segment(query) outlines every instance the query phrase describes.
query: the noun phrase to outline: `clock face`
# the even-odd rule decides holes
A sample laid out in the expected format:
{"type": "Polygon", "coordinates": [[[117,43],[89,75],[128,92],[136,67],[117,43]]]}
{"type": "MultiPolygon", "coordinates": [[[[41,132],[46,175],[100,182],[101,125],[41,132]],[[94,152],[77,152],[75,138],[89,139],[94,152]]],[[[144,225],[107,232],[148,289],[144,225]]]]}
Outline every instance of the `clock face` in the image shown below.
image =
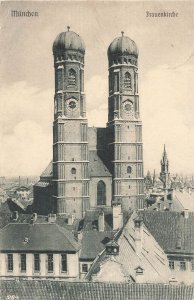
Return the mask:
{"type": "Polygon", "coordinates": [[[123,102],[122,106],[124,111],[127,113],[129,113],[133,111],[133,103],[129,100],[125,100],[127,101],[123,102]]]}
{"type": "Polygon", "coordinates": [[[74,111],[78,108],[78,104],[76,99],[72,98],[70,100],[69,98],[66,102],[66,106],[69,111],[74,111]]]}

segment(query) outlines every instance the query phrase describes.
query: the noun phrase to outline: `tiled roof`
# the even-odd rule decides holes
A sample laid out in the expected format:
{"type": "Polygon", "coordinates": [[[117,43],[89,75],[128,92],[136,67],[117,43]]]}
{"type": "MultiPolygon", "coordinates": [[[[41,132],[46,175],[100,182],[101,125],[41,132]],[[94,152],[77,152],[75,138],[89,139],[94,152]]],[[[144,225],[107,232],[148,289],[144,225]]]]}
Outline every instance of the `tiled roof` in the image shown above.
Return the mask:
{"type": "Polygon", "coordinates": [[[194,213],[189,213],[189,217],[186,219],[181,212],[165,211],[140,211],[137,213],[142,216],[144,224],[145,224],[149,231],[153,236],[165,252],[172,253],[194,253],[194,213]],[[177,239],[179,239],[181,245],[180,249],[177,245],[177,239]]]}
{"type": "Polygon", "coordinates": [[[173,197],[173,201],[175,201],[179,203],[179,204],[182,208],[182,210],[185,209],[187,209],[194,212],[194,198],[187,192],[183,190],[182,191],[176,190],[174,190],[173,197]]]}
{"type": "Polygon", "coordinates": [[[70,282],[48,281],[34,281],[26,280],[28,281],[1,280],[0,285],[0,294],[1,300],[13,299],[22,300],[52,300],[56,299],[59,300],[105,300],[109,299],[122,300],[193,300],[194,292],[194,287],[181,285],[177,286],[164,285],[160,284],[144,284],[100,283],[70,282]]]}
{"type": "Polygon", "coordinates": [[[115,232],[109,231],[100,232],[96,230],[92,230],[90,231],[84,231],[83,234],[81,251],[80,258],[82,260],[94,260],[99,253],[105,248],[106,243],[110,241],[113,237],[115,232]]]}
{"type": "MultiPolygon", "coordinates": [[[[98,228],[98,221],[99,211],[101,210],[87,210],[86,213],[85,217],[83,221],[83,225],[82,226],[84,231],[94,230],[94,227],[98,228]]],[[[112,209],[110,209],[108,208],[104,209],[104,215],[105,227],[105,231],[109,231],[112,230],[112,209]]]]}
{"type": "Polygon", "coordinates": [[[18,223],[11,223],[6,226],[2,229],[0,236],[0,251],[3,252],[8,250],[17,252],[18,251],[24,251],[28,252],[33,251],[51,251],[55,252],[59,251],[66,252],[76,252],[79,250],[80,246],[75,240],[73,235],[67,229],[52,223],[39,224],[37,223],[32,224],[18,223]],[[27,242],[24,241],[27,240],[27,242]]]}
{"type": "Polygon", "coordinates": [[[89,169],[90,177],[112,177],[111,173],[109,171],[106,166],[105,166],[103,162],[97,154],[97,151],[93,150],[91,151],[89,151],[89,169]]]}

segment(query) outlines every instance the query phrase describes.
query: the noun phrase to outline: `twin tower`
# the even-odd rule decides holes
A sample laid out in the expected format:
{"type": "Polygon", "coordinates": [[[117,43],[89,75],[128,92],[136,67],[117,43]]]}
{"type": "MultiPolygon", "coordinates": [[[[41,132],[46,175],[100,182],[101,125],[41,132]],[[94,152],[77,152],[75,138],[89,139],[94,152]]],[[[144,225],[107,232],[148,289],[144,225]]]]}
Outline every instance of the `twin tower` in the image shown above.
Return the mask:
{"type": "Polygon", "coordinates": [[[55,76],[55,86],[53,136],[52,189],[52,211],[60,214],[67,213],[82,217],[87,209],[106,208],[116,205],[121,204],[123,210],[144,208],[143,150],[142,143],[142,125],[139,112],[138,79],[138,50],[134,41],[122,33],[120,37],[114,39],[108,48],[109,76],[108,119],[106,128],[88,127],[88,122],[86,116],[86,98],[84,92],[84,65],[85,45],[79,34],[69,30],[61,33],[56,38],[53,45],[55,76]]]}

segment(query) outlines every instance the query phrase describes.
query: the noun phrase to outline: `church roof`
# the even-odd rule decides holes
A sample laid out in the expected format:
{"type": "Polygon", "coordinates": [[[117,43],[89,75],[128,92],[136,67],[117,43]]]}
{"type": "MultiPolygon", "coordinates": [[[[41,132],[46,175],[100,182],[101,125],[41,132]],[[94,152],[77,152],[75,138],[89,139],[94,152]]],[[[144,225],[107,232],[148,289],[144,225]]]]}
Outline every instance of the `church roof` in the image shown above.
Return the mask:
{"type": "Polygon", "coordinates": [[[42,173],[40,177],[43,178],[51,178],[53,174],[53,170],[52,161],[51,161],[46,168],[42,173]]]}
{"type": "Polygon", "coordinates": [[[69,282],[46,280],[28,280],[24,281],[6,280],[0,280],[1,299],[5,300],[11,297],[11,299],[30,300],[34,300],[38,299],[45,300],[51,300],[55,299],[66,300],[105,300],[109,299],[128,300],[146,300],[144,299],[154,300],[158,299],[163,300],[192,300],[194,293],[194,287],[190,286],[180,285],[176,286],[160,284],[142,284],[120,283],[102,283],[74,282],[69,282]]]}
{"type": "Polygon", "coordinates": [[[46,223],[39,224],[37,223],[30,224],[22,223],[10,223],[1,230],[0,237],[0,252],[8,251],[23,251],[27,252],[34,251],[40,251],[47,252],[45,251],[64,252],[77,252],[80,248],[78,243],[75,240],[73,235],[66,228],[56,225],[58,224],[46,223]]]}
{"type": "Polygon", "coordinates": [[[137,213],[142,216],[144,224],[145,224],[149,231],[153,236],[161,247],[166,253],[185,253],[189,254],[190,253],[194,254],[194,213],[189,213],[188,218],[184,217],[182,213],[178,212],[170,211],[140,211],[137,213]],[[177,240],[181,241],[178,246],[177,240]]]}
{"type": "Polygon", "coordinates": [[[96,150],[93,150],[89,151],[89,171],[90,177],[112,177],[111,173],[109,171],[101,159],[98,155],[96,150]]]}

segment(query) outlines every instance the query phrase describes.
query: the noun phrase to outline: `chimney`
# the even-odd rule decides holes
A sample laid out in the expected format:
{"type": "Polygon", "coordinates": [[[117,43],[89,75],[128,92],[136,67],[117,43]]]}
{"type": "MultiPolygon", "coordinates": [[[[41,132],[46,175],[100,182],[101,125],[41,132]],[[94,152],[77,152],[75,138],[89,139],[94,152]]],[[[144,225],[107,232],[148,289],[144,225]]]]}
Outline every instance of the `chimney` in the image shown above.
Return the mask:
{"type": "Polygon", "coordinates": [[[189,210],[188,209],[184,209],[183,213],[182,211],[182,214],[186,220],[187,219],[189,218],[189,210]]]}
{"type": "Polygon", "coordinates": [[[52,213],[48,214],[48,223],[55,223],[56,221],[56,214],[50,214],[52,213]]]}
{"type": "Polygon", "coordinates": [[[68,225],[72,225],[75,219],[75,218],[73,214],[69,215],[68,216],[67,223],[68,225]]]}
{"type": "Polygon", "coordinates": [[[37,219],[37,213],[33,213],[32,218],[33,219],[31,219],[33,223],[35,223],[37,219]]]}
{"type": "Polygon", "coordinates": [[[17,221],[19,216],[18,211],[14,211],[13,214],[13,221],[17,221]]]}
{"type": "Polygon", "coordinates": [[[141,253],[143,241],[143,219],[141,217],[137,216],[134,220],[135,237],[135,242],[136,254],[139,255],[141,253]]]}
{"type": "Polygon", "coordinates": [[[103,230],[104,232],[104,213],[102,209],[99,213],[98,220],[98,230],[102,232],[103,230]]]}
{"type": "Polygon", "coordinates": [[[121,210],[121,204],[117,204],[119,205],[114,205],[113,208],[113,230],[115,230],[120,229],[123,225],[123,214],[121,210]]]}
{"type": "Polygon", "coordinates": [[[83,236],[83,232],[81,231],[77,233],[77,237],[78,241],[82,241],[83,236]]]}

